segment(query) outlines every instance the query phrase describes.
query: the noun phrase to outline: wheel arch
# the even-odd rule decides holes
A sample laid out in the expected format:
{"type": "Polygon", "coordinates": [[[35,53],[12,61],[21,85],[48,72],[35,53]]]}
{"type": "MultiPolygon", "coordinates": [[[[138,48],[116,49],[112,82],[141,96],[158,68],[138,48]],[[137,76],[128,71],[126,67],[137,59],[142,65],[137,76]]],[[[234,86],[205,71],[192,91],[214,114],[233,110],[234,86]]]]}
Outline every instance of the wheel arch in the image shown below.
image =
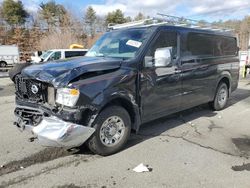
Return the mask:
{"type": "Polygon", "coordinates": [[[226,84],[228,88],[228,93],[229,91],[228,96],[232,95],[231,94],[231,84],[232,86],[231,79],[231,75],[228,73],[226,74],[221,75],[217,82],[216,87],[215,94],[216,96],[216,92],[218,88],[221,83],[225,83],[226,84]]]}
{"type": "Polygon", "coordinates": [[[139,110],[137,105],[129,99],[126,98],[121,96],[116,96],[118,97],[113,98],[107,102],[101,107],[100,112],[109,106],[115,105],[123,107],[129,114],[131,119],[131,129],[137,132],[138,132],[139,128],[141,123],[139,110]]]}
{"type": "Polygon", "coordinates": [[[2,60],[0,60],[0,63],[4,63],[5,65],[6,67],[8,63],[6,61],[2,60]]]}

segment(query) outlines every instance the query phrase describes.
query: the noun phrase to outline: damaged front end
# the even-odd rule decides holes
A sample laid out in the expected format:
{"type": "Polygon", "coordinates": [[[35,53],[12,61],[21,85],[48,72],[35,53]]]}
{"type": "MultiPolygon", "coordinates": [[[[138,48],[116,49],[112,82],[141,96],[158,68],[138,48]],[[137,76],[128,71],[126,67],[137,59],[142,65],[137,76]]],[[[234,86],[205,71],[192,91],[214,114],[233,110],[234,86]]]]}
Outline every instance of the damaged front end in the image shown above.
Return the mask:
{"type": "MultiPolygon", "coordinates": [[[[69,148],[76,147],[81,145],[94,133],[95,129],[93,128],[69,122],[64,121],[54,116],[47,117],[43,117],[39,123],[35,126],[31,124],[27,123],[27,117],[25,121],[24,118],[20,117],[21,116],[16,116],[16,118],[15,125],[21,129],[22,130],[27,130],[32,131],[30,132],[34,134],[34,136],[38,138],[40,144],[44,146],[55,147],[64,147],[69,148]]],[[[29,111],[31,110],[30,108],[29,111]]]]}
{"type": "Polygon", "coordinates": [[[38,65],[33,65],[22,70],[22,73],[15,77],[16,95],[16,107],[15,112],[16,120],[14,124],[21,130],[28,130],[34,134],[42,145],[47,146],[72,148],[82,145],[96,131],[93,127],[95,121],[103,108],[111,102],[120,103],[131,110],[131,113],[134,118],[132,128],[138,131],[138,124],[139,110],[133,108],[138,106],[135,103],[135,82],[136,76],[134,69],[121,68],[121,59],[113,58],[88,58],[76,59],[53,63],[46,63],[38,65]]]}
{"type": "Polygon", "coordinates": [[[74,108],[68,108],[61,105],[56,105],[55,101],[56,93],[55,89],[50,84],[46,83],[32,79],[27,78],[21,75],[18,75],[15,80],[16,90],[16,108],[14,113],[16,118],[14,123],[21,131],[26,130],[31,132],[38,139],[39,143],[44,146],[57,147],[63,147],[70,148],[77,147],[81,145],[94,133],[95,129],[88,126],[81,125],[83,114],[86,109],[74,108]]]}

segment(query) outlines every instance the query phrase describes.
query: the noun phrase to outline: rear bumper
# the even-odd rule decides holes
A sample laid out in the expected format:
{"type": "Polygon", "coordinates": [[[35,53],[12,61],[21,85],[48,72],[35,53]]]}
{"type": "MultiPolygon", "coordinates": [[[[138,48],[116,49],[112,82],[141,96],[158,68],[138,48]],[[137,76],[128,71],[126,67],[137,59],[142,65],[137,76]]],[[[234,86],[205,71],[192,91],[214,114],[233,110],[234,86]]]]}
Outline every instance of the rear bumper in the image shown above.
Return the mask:
{"type": "Polygon", "coordinates": [[[34,136],[38,138],[39,143],[44,146],[55,147],[63,147],[70,148],[77,147],[81,145],[95,132],[95,128],[88,127],[81,125],[69,122],[64,121],[54,116],[47,117],[43,117],[41,121],[37,126],[33,126],[24,121],[21,116],[16,116],[16,120],[14,124],[19,128],[23,130],[27,130],[34,134],[34,136]]]}

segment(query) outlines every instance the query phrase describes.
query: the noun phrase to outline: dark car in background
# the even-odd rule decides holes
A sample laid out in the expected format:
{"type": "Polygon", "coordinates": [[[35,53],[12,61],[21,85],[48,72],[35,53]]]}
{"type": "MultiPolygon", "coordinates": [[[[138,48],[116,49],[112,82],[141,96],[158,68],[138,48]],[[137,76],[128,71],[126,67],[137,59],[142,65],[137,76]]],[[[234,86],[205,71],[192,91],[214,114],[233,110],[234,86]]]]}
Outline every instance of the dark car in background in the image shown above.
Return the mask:
{"type": "Polygon", "coordinates": [[[150,25],[117,29],[104,34],[87,53],[85,57],[63,61],[59,63],[53,62],[30,66],[24,69],[20,74],[15,77],[16,93],[15,125],[22,129],[30,130],[44,146],[66,147],[68,148],[80,146],[84,143],[95,153],[102,155],[110,155],[122,149],[129,138],[131,130],[137,132],[142,124],[158,118],[209,102],[214,110],[221,110],[226,107],[229,96],[237,88],[239,77],[239,64],[237,42],[235,37],[230,34],[219,31],[192,28],[162,24],[150,25]]]}

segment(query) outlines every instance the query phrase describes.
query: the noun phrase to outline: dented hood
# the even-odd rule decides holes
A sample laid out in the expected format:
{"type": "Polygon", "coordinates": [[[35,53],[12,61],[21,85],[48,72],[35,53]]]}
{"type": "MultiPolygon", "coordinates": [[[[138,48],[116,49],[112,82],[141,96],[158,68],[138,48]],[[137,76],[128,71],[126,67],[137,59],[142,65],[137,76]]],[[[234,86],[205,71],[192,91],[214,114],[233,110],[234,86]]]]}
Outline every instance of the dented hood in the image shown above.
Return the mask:
{"type": "Polygon", "coordinates": [[[44,63],[36,65],[33,65],[26,68],[22,71],[22,74],[29,78],[38,80],[52,84],[55,87],[63,87],[68,85],[70,81],[85,73],[98,71],[107,70],[118,69],[121,65],[121,60],[116,58],[89,57],[83,57],[79,58],[67,60],[64,60],[53,62],[44,63]]]}

